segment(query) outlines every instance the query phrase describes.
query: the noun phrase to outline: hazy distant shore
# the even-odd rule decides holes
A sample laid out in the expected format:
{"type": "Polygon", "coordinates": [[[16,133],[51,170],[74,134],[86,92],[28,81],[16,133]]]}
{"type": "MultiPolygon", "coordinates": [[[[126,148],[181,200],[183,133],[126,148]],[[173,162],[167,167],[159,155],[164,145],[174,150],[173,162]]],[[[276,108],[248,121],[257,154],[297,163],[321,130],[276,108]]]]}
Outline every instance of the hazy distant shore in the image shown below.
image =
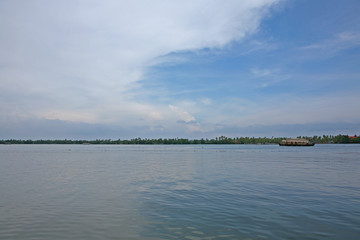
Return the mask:
{"type": "MultiPolygon", "coordinates": [[[[160,138],[156,139],[140,138],[136,138],[128,140],[123,140],[119,139],[115,140],[109,139],[83,140],[71,140],[67,139],[59,140],[22,140],[14,139],[0,140],[0,144],[265,144],[278,144],[283,140],[288,138],[284,137],[274,137],[270,138],[266,137],[242,137],[230,138],[223,136],[213,139],[204,138],[198,139],[172,138],[160,138]]],[[[360,137],[350,137],[346,135],[340,135],[334,136],[325,135],[321,136],[314,136],[310,137],[304,136],[298,136],[304,138],[314,143],[319,144],[329,144],[336,143],[334,144],[355,143],[360,143],[360,137]]]]}

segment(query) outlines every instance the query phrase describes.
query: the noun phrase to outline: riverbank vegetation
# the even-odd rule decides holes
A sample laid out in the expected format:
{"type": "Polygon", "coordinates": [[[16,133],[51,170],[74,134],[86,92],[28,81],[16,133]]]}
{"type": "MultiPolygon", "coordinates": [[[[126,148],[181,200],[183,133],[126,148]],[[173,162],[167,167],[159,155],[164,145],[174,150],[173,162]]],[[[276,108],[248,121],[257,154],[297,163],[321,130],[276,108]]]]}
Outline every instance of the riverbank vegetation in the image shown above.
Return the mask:
{"type": "MultiPolygon", "coordinates": [[[[83,140],[71,140],[67,139],[61,140],[15,140],[17,139],[0,140],[0,144],[277,144],[287,138],[283,137],[270,137],[272,138],[264,137],[242,137],[230,138],[223,136],[212,139],[196,139],[174,138],[160,138],[156,139],[140,138],[136,138],[128,140],[123,140],[119,139],[115,140],[109,139],[83,140]]],[[[339,135],[335,136],[327,135],[321,136],[314,136],[310,137],[304,136],[300,136],[297,138],[304,138],[308,140],[317,144],[323,144],[334,143],[338,144],[342,143],[360,143],[360,137],[350,137],[346,135],[339,135]]]]}

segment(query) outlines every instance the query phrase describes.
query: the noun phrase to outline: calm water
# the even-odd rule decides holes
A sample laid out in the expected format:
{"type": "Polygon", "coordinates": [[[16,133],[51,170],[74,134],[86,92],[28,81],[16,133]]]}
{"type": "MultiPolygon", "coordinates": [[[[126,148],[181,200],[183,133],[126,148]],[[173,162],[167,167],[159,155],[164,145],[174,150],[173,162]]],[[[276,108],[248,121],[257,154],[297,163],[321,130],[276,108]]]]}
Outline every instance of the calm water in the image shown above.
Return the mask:
{"type": "Polygon", "coordinates": [[[360,239],[360,145],[317,145],[313,147],[289,147],[249,145],[181,145],[177,146],[107,145],[0,145],[0,239],[188,239],[328,239],[360,239]]]}

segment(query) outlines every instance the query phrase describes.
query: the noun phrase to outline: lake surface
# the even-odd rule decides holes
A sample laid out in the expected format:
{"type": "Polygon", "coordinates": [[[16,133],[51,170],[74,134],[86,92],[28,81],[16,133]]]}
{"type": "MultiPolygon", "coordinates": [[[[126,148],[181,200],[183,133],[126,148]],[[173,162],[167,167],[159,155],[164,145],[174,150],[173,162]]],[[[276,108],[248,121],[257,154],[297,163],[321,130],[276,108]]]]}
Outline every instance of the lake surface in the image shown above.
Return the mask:
{"type": "Polygon", "coordinates": [[[316,145],[312,147],[280,147],[276,145],[0,145],[0,239],[135,239],[287,239],[327,239],[358,240],[360,236],[360,145],[316,145]]]}

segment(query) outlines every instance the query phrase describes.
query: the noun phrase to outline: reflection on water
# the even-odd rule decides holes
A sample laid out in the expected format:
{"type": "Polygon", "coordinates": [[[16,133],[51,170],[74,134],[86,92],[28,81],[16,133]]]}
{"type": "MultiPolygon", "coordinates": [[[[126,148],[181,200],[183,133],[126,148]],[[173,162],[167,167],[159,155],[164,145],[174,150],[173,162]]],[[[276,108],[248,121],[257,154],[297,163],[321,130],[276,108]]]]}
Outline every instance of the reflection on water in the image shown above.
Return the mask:
{"type": "Polygon", "coordinates": [[[0,239],[357,239],[360,234],[360,145],[319,145],[311,148],[247,145],[182,145],[176,146],[104,145],[0,145],[0,239]]]}

